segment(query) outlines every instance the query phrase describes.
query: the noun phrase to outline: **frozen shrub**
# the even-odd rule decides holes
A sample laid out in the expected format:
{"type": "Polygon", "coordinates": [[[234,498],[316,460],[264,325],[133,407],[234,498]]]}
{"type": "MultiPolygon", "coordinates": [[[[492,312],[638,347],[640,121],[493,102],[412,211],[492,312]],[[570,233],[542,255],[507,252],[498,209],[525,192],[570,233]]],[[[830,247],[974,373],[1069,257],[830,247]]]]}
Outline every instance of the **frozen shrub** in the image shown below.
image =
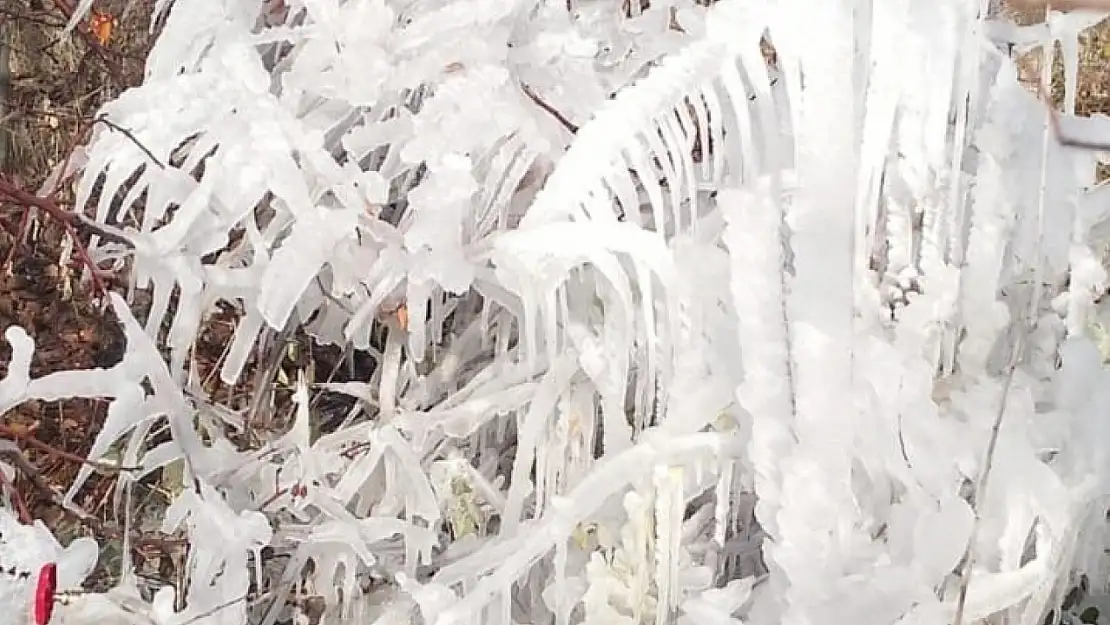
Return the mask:
{"type": "Polygon", "coordinates": [[[1096,153],[1063,147],[1045,132],[1044,108],[1020,83],[1005,49],[1064,41],[1068,102],[1074,101],[1075,34],[1088,23],[1056,16],[1042,30],[1009,27],[970,0],[783,1],[519,2],[505,0],[180,0],[156,3],[166,27],[148,62],[146,82],[108,105],[87,153],[78,199],[118,240],[92,242],[96,258],[126,264],[134,289],[149,289],[153,303],[140,323],[119,295],[111,303],[127,334],[127,355],[113,368],[28,378],[31,342],[20,329],[7,333],[15,354],[0,388],[3,409],[32,398],[105,397],[113,402],[89,458],[123,446],[122,505],[143,475],[173,466],[182,477],[163,527],[190,540],[185,587],[164,587],[147,603],[128,569],[119,588],[59,607],[66,619],[216,625],[312,621],[299,596],[312,596],[318,623],[538,624],[745,623],[1040,623],[1081,573],[1097,588],[1109,581],[1104,554],[1109,379],[1092,334],[1105,288],[1106,200],[1095,184],[1096,153]],[[291,418],[246,448],[232,440],[253,419],[198,388],[190,358],[194,340],[218,303],[235,307],[239,324],[218,373],[225,384],[239,380],[259,339],[297,328],[320,341],[371,354],[376,366],[361,379],[337,383],[299,373],[291,418]],[[311,397],[319,392],[345,393],[357,406],[341,423],[322,427],[311,397]],[[155,445],[151,429],[166,423],[173,436],[155,445]]]}

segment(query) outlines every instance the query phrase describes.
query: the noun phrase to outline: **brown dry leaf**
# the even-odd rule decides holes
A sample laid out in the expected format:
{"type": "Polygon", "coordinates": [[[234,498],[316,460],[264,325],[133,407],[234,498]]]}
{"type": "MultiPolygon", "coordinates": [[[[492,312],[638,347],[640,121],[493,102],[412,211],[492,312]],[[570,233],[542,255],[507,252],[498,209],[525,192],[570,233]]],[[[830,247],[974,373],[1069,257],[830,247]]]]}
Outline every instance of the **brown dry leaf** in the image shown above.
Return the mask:
{"type": "Polygon", "coordinates": [[[8,427],[16,437],[24,437],[32,435],[39,427],[38,421],[27,423],[19,421],[21,422],[13,422],[8,424],[8,427]]]}

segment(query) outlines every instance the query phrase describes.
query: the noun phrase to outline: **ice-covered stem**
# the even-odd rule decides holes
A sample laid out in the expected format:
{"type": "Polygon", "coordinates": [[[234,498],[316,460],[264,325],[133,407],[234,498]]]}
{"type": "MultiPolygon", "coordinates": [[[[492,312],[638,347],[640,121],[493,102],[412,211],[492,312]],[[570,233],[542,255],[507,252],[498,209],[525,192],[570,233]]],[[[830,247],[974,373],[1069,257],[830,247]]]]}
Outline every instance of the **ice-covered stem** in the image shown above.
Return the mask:
{"type": "Polygon", "coordinates": [[[647,431],[637,445],[598,463],[592,472],[565,496],[553,501],[547,513],[510,539],[498,545],[443,568],[432,580],[433,584],[449,583],[477,574],[480,578],[457,603],[435,615],[424,614],[438,625],[450,625],[466,622],[495,598],[510,596],[514,583],[559,542],[567,540],[577,524],[593,515],[607,500],[642,479],[643,468],[660,463],[679,464],[703,457],[707,454],[725,458],[739,454],[741,441],[734,437],[708,432],[676,437],[658,436],[658,432],[647,431]]]}
{"type": "Polygon", "coordinates": [[[779,461],[790,453],[794,443],[792,432],[794,407],[788,335],[785,312],[782,198],[774,198],[769,192],[749,192],[738,190],[725,190],[718,195],[718,202],[727,221],[725,239],[731,258],[731,287],[734,305],[737,311],[738,335],[744,367],[744,383],[736,390],[739,403],[753,418],[752,440],[748,453],[754,472],[758,499],[756,514],[770,535],[778,536],[777,516],[781,500],[782,468],[779,461]]]}
{"type": "MultiPolygon", "coordinates": [[[[123,298],[111,292],[109,298],[115,312],[123,326],[127,347],[122,361],[111,368],[63,371],[32,379],[29,371],[35,343],[22,328],[13,325],[4,334],[13,348],[6,378],[0,381],[0,415],[27,400],[54,401],[67,398],[112,398],[107,420],[98,434],[88,457],[94,461],[102,457],[116,440],[149,416],[148,410],[166,416],[175,446],[187,465],[200,456],[203,446],[193,426],[193,413],[180,389],[171,379],[159,352],[135,319],[123,298]],[[159,403],[156,407],[142,401],[144,379],[149,382],[159,403]]],[[[84,463],[64,499],[68,504],[96,467],[94,464],[84,463]]],[[[138,452],[142,440],[133,440],[126,455],[136,461],[128,464],[138,464],[138,452]]],[[[139,433],[150,431],[142,427],[139,433]]]]}
{"type": "Polygon", "coordinates": [[[851,487],[851,463],[854,440],[853,369],[855,184],[858,163],[857,118],[854,83],[856,32],[852,3],[816,0],[791,3],[772,30],[787,80],[805,79],[800,87],[794,140],[799,187],[786,212],[793,252],[794,275],[786,297],[795,403],[793,433],[798,441],[791,454],[783,458],[782,505],[776,517],[778,539],[766,552],[787,577],[785,623],[821,623],[835,615],[815,608],[830,581],[842,574],[848,555],[840,546],[854,541],[853,518],[856,508],[851,487]],[[813,531],[813,519],[832,514],[839,521],[822,532],[813,531]],[[803,11],[813,19],[797,20],[797,11],[803,11]],[[820,33],[810,30],[820,23],[820,33]]]}

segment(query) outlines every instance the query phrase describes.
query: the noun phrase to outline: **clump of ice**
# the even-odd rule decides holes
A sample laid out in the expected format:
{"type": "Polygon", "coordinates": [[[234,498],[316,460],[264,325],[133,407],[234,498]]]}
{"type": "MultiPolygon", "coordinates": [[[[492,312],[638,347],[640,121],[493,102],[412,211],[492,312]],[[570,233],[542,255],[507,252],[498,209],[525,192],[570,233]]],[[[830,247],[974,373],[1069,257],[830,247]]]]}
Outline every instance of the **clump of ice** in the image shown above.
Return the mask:
{"type": "Polygon", "coordinates": [[[4,614],[4,621],[13,625],[31,624],[31,608],[38,576],[42,566],[53,561],[57,567],[57,591],[78,589],[96,564],[98,552],[97,542],[89,538],[79,538],[63,547],[42,522],[37,520],[32,524],[23,524],[6,509],[0,508],[0,594],[0,606],[22,606],[26,608],[15,614],[4,614]]]}

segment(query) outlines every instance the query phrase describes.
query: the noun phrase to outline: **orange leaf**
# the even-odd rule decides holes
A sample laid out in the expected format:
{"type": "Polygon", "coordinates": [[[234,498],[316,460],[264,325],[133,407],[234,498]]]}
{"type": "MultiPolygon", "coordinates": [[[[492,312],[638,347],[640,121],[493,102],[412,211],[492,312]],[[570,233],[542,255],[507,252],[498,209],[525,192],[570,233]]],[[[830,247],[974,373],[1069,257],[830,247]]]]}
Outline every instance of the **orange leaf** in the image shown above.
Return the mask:
{"type": "Polygon", "coordinates": [[[403,331],[407,331],[408,327],[409,320],[409,316],[407,308],[403,303],[396,311],[397,320],[400,326],[403,331]]]}
{"type": "Polygon", "coordinates": [[[109,13],[95,10],[93,10],[89,18],[89,31],[94,36],[101,46],[106,46],[111,39],[113,29],[118,25],[117,19],[109,13]]]}

